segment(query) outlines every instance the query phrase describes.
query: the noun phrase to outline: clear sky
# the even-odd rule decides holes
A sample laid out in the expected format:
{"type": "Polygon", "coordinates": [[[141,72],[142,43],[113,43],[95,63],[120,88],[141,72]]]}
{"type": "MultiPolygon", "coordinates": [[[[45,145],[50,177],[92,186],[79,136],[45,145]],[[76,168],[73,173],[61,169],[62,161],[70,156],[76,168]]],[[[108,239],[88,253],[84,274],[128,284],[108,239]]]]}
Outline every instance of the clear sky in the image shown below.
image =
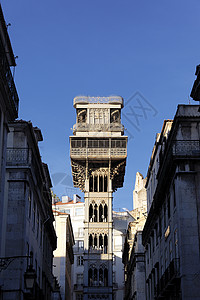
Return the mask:
{"type": "Polygon", "coordinates": [[[135,175],[138,170],[146,177],[149,161],[156,134],[162,127],[163,120],[173,118],[178,104],[189,104],[189,96],[195,77],[195,66],[200,63],[200,27],[199,18],[200,0],[158,0],[147,1],[123,0],[62,0],[56,1],[48,0],[0,0],[7,24],[11,23],[8,29],[15,55],[18,56],[15,74],[15,80],[20,99],[19,119],[32,120],[34,126],[40,127],[43,133],[44,140],[40,147],[43,161],[48,163],[55,191],[59,197],[67,193],[70,197],[76,190],[72,189],[71,172],[69,154],[69,137],[72,133],[71,129],[75,121],[75,110],[72,104],[73,98],[77,95],[101,96],[120,95],[125,99],[125,106],[122,121],[127,129],[126,133],[129,137],[128,150],[128,156],[124,186],[114,194],[114,208],[125,208],[132,209],[132,192],[134,187],[135,175]]]}

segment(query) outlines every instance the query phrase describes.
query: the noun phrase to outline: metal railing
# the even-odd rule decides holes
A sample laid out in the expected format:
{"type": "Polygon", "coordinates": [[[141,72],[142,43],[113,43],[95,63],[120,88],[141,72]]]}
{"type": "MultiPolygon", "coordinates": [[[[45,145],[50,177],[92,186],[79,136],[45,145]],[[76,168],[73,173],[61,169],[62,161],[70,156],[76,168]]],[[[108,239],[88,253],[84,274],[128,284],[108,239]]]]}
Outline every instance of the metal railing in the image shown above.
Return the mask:
{"type": "Polygon", "coordinates": [[[8,88],[8,91],[9,95],[8,100],[11,106],[14,110],[15,117],[19,116],[18,115],[18,112],[19,100],[15,85],[13,78],[7,58],[3,47],[2,42],[0,42],[0,72],[3,80],[4,86],[8,88]]]}
{"type": "Polygon", "coordinates": [[[178,279],[180,276],[180,262],[179,258],[177,258],[172,260],[162,276],[161,277],[158,284],[156,285],[154,293],[155,293],[155,297],[158,298],[160,294],[164,294],[167,289],[167,288],[170,283],[170,287],[174,285],[172,284],[174,279],[178,279]]]}
{"type": "Polygon", "coordinates": [[[173,155],[183,155],[187,156],[200,155],[200,141],[196,140],[186,140],[182,141],[180,140],[176,140],[178,141],[174,141],[172,151],[173,155]]]}
{"type": "Polygon", "coordinates": [[[27,148],[9,148],[7,149],[6,164],[9,165],[30,165],[32,156],[31,154],[31,150],[27,148]]]}
{"type": "Polygon", "coordinates": [[[101,124],[92,124],[82,123],[78,123],[74,125],[73,126],[73,133],[75,133],[77,131],[83,132],[86,131],[102,131],[109,132],[114,131],[119,132],[117,131],[124,132],[124,127],[123,125],[119,123],[101,124]]]}

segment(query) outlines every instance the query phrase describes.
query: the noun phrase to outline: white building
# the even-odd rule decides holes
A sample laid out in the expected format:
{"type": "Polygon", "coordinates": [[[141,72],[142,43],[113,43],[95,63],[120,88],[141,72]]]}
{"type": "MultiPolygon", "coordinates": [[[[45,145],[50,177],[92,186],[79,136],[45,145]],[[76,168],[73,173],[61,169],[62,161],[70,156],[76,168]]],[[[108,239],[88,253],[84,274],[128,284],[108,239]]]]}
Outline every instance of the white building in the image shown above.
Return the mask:
{"type": "Polygon", "coordinates": [[[125,269],[125,289],[124,300],[145,300],[145,250],[142,244],[142,231],[146,220],[147,214],[147,199],[145,186],[146,182],[141,173],[137,172],[136,174],[135,187],[133,194],[133,202],[134,210],[130,212],[133,218],[133,221],[129,223],[126,239],[123,251],[123,261],[125,269]]]}
{"type": "Polygon", "coordinates": [[[58,239],[58,245],[57,249],[54,253],[54,274],[58,279],[59,283],[61,287],[61,291],[63,299],[67,299],[80,300],[83,298],[83,282],[84,262],[83,258],[84,250],[84,203],[80,201],[80,197],[78,195],[74,195],[73,200],[67,196],[62,196],[62,201],[57,203],[53,204],[53,209],[55,213],[55,226],[56,232],[58,239]],[[65,259],[66,251],[66,229],[65,231],[66,218],[68,218],[68,214],[70,215],[73,231],[74,236],[75,244],[73,248],[74,262],[72,266],[71,275],[71,294],[69,299],[69,291],[65,290],[66,262],[66,257],[65,259]],[[67,298],[65,298],[65,294],[67,298]]]}

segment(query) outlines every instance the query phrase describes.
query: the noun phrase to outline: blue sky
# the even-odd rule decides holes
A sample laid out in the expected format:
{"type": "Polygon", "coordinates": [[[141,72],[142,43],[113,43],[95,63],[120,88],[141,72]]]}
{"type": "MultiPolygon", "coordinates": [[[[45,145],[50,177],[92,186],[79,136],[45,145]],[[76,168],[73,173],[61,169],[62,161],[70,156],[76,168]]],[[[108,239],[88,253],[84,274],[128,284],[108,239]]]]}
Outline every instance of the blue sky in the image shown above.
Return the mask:
{"type": "Polygon", "coordinates": [[[15,74],[15,80],[20,99],[20,107],[19,118],[32,121],[34,125],[40,127],[43,133],[44,140],[40,145],[43,161],[48,163],[54,186],[54,190],[60,197],[64,194],[71,195],[75,192],[72,188],[69,154],[69,137],[72,133],[71,129],[75,121],[75,111],[72,104],[73,98],[77,95],[101,96],[120,95],[125,99],[125,106],[123,116],[123,123],[127,129],[126,133],[129,137],[127,166],[124,187],[118,190],[114,196],[114,207],[132,209],[132,192],[134,187],[135,175],[138,170],[146,177],[149,161],[156,134],[162,127],[163,120],[173,118],[178,104],[189,104],[189,96],[195,77],[195,66],[200,63],[200,27],[199,22],[200,0],[154,1],[76,0],[72,1],[64,0],[57,1],[47,0],[38,1],[34,0],[1,0],[6,22],[12,24],[8,28],[15,55],[18,56],[15,74]],[[140,110],[139,103],[147,110],[140,110]]]}

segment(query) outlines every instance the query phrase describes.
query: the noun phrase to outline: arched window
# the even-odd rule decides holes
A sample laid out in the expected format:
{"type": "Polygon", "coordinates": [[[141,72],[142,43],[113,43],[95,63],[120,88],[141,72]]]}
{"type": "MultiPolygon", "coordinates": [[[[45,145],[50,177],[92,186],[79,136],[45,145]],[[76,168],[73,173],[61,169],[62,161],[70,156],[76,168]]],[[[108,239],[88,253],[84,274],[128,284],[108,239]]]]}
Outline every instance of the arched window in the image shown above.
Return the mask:
{"type": "Polygon", "coordinates": [[[93,192],[93,176],[90,176],[89,179],[89,191],[92,192],[93,192]]]}
{"type": "Polygon", "coordinates": [[[106,267],[104,270],[104,286],[108,286],[108,271],[106,267]]]}
{"type": "Polygon", "coordinates": [[[99,191],[97,189],[98,182],[98,178],[95,174],[94,179],[94,192],[95,192],[99,191]]]}
{"type": "Polygon", "coordinates": [[[99,177],[99,192],[103,192],[103,177],[101,174],[99,177]]]}
{"type": "Polygon", "coordinates": [[[94,247],[97,248],[97,235],[95,233],[94,242],[94,247]]]}
{"type": "Polygon", "coordinates": [[[105,203],[104,208],[104,222],[107,222],[107,205],[105,203]]]}
{"type": "Polygon", "coordinates": [[[100,234],[99,239],[99,246],[100,250],[103,250],[103,239],[102,234],[100,234]]]}
{"type": "Polygon", "coordinates": [[[99,284],[100,286],[104,286],[104,277],[103,270],[101,267],[99,270],[99,284]]]}
{"type": "Polygon", "coordinates": [[[94,209],[94,222],[97,222],[97,208],[98,210],[97,204],[95,204],[94,209]]]}
{"type": "Polygon", "coordinates": [[[91,267],[88,272],[88,282],[89,286],[92,286],[93,284],[93,279],[92,276],[93,278],[92,273],[93,273],[91,267]]]}
{"type": "Polygon", "coordinates": [[[99,209],[99,222],[103,222],[103,217],[104,219],[103,213],[103,209],[102,204],[100,204],[99,209]]]}
{"type": "Polygon", "coordinates": [[[91,234],[89,236],[89,250],[92,246],[93,248],[93,238],[91,234]]]}
{"type": "Polygon", "coordinates": [[[97,283],[98,277],[98,272],[96,268],[94,268],[94,278],[93,285],[96,286],[97,286],[98,282],[97,283]]]}
{"type": "Polygon", "coordinates": [[[89,209],[89,222],[92,222],[93,220],[93,208],[92,204],[90,204],[89,209]]]}
{"type": "Polygon", "coordinates": [[[108,243],[107,239],[107,235],[105,235],[104,238],[104,254],[107,254],[107,245],[108,243]]]}
{"type": "Polygon", "coordinates": [[[104,179],[104,192],[107,192],[107,176],[105,174],[104,179]]]}

